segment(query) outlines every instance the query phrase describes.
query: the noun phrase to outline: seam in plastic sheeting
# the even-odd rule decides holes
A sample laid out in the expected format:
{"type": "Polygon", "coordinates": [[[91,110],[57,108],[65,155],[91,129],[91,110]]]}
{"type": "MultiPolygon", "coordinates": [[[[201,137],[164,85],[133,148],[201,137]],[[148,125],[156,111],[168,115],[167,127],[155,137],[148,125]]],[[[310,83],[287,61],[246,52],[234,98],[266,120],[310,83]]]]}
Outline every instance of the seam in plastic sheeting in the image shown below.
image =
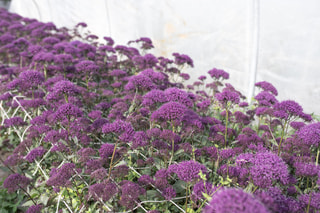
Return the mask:
{"type": "Polygon", "coordinates": [[[259,0],[252,0],[253,8],[252,13],[253,11],[253,26],[252,24],[253,39],[252,54],[250,66],[250,73],[249,78],[250,76],[248,95],[247,94],[248,100],[250,104],[252,101],[252,97],[254,96],[255,88],[254,83],[255,85],[256,80],[258,63],[259,53],[259,42],[260,22],[260,4],[259,0]]]}
{"type": "Polygon", "coordinates": [[[108,0],[105,0],[105,6],[106,10],[107,20],[108,25],[109,35],[108,36],[112,37],[111,26],[110,11],[109,13],[110,10],[109,9],[108,0]]]}
{"type": "Polygon", "coordinates": [[[41,12],[39,6],[35,0],[32,0],[32,1],[37,9],[37,12],[39,16],[39,20],[42,20],[41,12]]]}

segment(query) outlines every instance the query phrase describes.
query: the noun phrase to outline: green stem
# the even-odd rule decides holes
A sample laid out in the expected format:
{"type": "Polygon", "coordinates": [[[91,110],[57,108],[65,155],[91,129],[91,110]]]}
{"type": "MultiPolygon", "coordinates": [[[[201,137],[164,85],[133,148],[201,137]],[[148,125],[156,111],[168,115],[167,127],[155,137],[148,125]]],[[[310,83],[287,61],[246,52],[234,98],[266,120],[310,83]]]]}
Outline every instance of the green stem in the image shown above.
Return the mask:
{"type": "Polygon", "coordinates": [[[185,212],[187,212],[188,206],[187,208],[188,198],[188,186],[189,188],[188,183],[186,183],[186,197],[185,208],[185,212]]]}
{"type": "Polygon", "coordinates": [[[109,171],[108,178],[107,178],[109,181],[111,174],[111,172],[113,167],[112,163],[113,165],[113,162],[116,150],[118,142],[118,140],[117,140],[115,145],[114,148],[111,159],[109,171]]]}
{"type": "Polygon", "coordinates": [[[46,66],[44,66],[44,72],[45,82],[47,79],[47,73],[46,66]]]}
{"type": "Polygon", "coordinates": [[[225,144],[224,146],[226,149],[227,141],[227,137],[228,123],[228,108],[226,108],[226,120],[225,133],[224,137],[225,136],[224,138],[225,140],[225,144]]]}
{"type": "Polygon", "coordinates": [[[67,104],[68,102],[68,98],[67,94],[64,94],[64,97],[67,104]]]}
{"type": "Polygon", "coordinates": [[[284,133],[286,128],[287,122],[287,120],[286,120],[281,133],[281,137],[278,148],[278,156],[280,156],[281,146],[282,140],[283,142],[284,133]]]}
{"type": "Polygon", "coordinates": [[[317,150],[316,161],[316,168],[318,165],[319,155],[320,151],[319,146],[317,150]]]}
{"type": "MultiPolygon", "coordinates": [[[[171,157],[169,163],[169,167],[171,164],[173,159],[174,153],[174,137],[172,140],[172,144],[171,157]]],[[[175,127],[172,123],[172,130],[174,134],[175,132],[175,127]]]]}
{"type": "Polygon", "coordinates": [[[252,192],[253,194],[258,188],[258,186],[256,186],[252,192]]]}
{"type": "Polygon", "coordinates": [[[88,78],[88,74],[86,72],[86,85],[88,92],[89,90],[88,82],[89,82],[88,78]]]}
{"type": "Polygon", "coordinates": [[[310,194],[307,208],[306,213],[309,213],[310,208],[311,200],[312,193],[310,191],[310,194]]]}

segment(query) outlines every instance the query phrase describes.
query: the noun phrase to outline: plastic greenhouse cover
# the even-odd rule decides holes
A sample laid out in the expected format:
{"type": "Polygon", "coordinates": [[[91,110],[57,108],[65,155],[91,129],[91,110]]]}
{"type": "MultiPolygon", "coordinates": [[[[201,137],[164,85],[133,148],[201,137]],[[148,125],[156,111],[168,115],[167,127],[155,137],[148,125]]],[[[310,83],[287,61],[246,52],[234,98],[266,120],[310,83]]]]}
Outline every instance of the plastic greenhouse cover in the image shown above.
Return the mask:
{"type": "Polygon", "coordinates": [[[254,91],[254,82],[267,81],[271,83],[279,90],[278,100],[294,100],[301,104],[306,112],[320,114],[320,1],[316,0],[241,0],[228,0],[224,1],[214,0],[200,0],[196,1],[188,0],[120,0],[27,0],[12,0],[9,11],[14,12],[26,17],[35,18],[44,22],[53,22],[59,27],[65,26],[72,29],[78,22],[86,22],[90,31],[101,38],[105,36],[111,36],[117,44],[125,44],[129,41],[144,37],[152,38],[155,48],[152,53],[158,56],[172,57],[172,53],[176,52],[189,55],[193,60],[196,67],[183,70],[191,75],[191,82],[201,75],[206,75],[208,70],[215,68],[223,69],[231,74],[228,81],[250,99],[258,91],[254,91]]]}

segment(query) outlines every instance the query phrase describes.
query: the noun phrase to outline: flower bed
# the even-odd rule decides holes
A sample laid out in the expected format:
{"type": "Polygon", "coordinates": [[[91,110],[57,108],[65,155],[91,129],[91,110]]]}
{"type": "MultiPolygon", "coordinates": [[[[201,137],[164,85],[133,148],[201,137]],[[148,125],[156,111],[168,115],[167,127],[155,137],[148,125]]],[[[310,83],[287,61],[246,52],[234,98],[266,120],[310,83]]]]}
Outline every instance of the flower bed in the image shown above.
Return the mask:
{"type": "MultiPolygon", "coordinates": [[[[214,68],[190,85],[185,85],[184,81],[189,79],[189,75],[183,72],[183,67],[193,67],[193,61],[188,55],[172,53],[172,59],[154,56],[147,51],[153,47],[150,38],[142,38],[128,42],[127,46],[115,45],[111,37],[104,37],[105,44],[99,43],[95,35],[79,33],[86,24],[80,22],[74,29],[58,28],[53,23],[44,23],[0,10],[0,90],[1,134],[2,148],[13,153],[7,158],[1,160],[12,173],[4,180],[3,185],[7,193],[15,193],[20,196],[16,208],[30,212],[214,212],[316,212],[320,210],[320,174],[319,165],[320,123],[313,120],[311,115],[304,113],[302,107],[293,100],[277,101],[278,92],[272,84],[264,81],[256,83],[259,92],[250,106],[243,95],[227,82],[229,74],[223,70],[214,68]]],[[[12,210],[10,206],[2,206],[1,212],[12,210]]]]}

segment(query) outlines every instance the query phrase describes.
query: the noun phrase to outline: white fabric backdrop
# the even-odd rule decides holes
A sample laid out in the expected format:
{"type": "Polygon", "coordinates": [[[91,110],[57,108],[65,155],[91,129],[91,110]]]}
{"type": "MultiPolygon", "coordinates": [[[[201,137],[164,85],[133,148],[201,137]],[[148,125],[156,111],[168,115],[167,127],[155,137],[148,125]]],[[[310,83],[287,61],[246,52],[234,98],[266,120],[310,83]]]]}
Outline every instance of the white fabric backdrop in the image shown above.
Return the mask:
{"type": "Polygon", "coordinates": [[[153,52],[156,56],[162,56],[171,57],[173,52],[189,55],[194,60],[195,68],[186,70],[194,80],[214,67],[223,69],[230,73],[230,77],[228,81],[248,97],[252,97],[254,82],[265,80],[273,84],[279,91],[278,100],[294,100],[301,104],[306,112],[320,114],[320,8],[320,0],[227,0],[223,1],[215,0],[161,0],[89,0],[12,0],[9,11],[14,12],[26,17],[35,18],[44,22],[53,22],[59,27],[73,27],[79,22],[86,22],[90,31],[100,37],[111,36],[117,44],[125,44],[129,41],[143,37],[150,37],[155,45],[153,52]]]}

